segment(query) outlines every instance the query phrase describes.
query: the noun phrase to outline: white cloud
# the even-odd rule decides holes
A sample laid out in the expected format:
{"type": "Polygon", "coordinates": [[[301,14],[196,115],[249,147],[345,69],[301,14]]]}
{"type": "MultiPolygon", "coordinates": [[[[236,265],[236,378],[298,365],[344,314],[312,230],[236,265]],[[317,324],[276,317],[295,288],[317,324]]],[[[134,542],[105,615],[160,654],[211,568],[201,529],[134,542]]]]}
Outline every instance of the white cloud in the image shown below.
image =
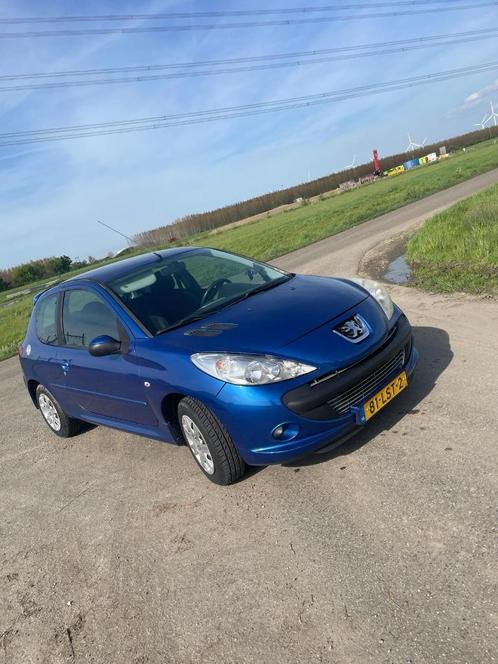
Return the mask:
{"type": "Polygon", "coordinates": [[[461,111],[464,111],[476,105],[491,95],[498,90],[498,79],[490,84],[483,87],[467,96],[463,104],[460,108],[461,111]]]}

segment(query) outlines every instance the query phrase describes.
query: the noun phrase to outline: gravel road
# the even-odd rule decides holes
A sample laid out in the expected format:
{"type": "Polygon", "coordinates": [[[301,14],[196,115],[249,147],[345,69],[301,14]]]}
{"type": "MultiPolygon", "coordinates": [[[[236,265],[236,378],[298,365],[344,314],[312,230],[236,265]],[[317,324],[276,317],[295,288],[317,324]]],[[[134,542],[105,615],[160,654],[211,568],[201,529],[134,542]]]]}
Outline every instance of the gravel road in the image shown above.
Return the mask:
{"type": "MultiPolygon", "coordinates": [[[[194,466],[188,450],[97,427],[64,442],[52,436],[27,397],[16,358],[0,364],[0,664],[84,662],[103,664],[263,663],[302,664],[325,662],[333,664],[491,664],[498,660],[496,534],[498,411],[498,301],[464,296],[431,295],[396,286],[391,292],[413,322],[421,360],[413,385],[354,439],[329,455],[310,458],[299,464],[258,469],[234,487],[222,488],[209,484],[194,466]]],[[[408,229],[430,213],[498,180],[497,170],[275,261],[295,271],[324,274],[354,274],[363,255],[393,234],[408,229]]]]}

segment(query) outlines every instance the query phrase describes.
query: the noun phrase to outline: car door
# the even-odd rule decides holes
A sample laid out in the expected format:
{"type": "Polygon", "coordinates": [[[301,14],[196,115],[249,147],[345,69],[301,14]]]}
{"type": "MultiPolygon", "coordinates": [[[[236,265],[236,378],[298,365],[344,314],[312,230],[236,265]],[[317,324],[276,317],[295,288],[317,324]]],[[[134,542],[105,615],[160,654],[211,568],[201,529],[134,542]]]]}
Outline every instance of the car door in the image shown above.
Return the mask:
{"type": "Polygon", "coordinates": [[[98,420],[105,417],[112,424],[125,423],[138,426],[157,426],[157,420],[147,399],[146,389],[133,356],[132,341],[125,327],[113,309],[100,293],[93,289],[74,287],[64,291],[62,306],[62,344],[59,354],[60,361],[65,377],[65,385],[68,396],[72,401],[74,408],[83,419],[98,420]],[[107,335],[122,342],[120,353],[98,357],[91,356],[88,349],[90,343],[97,337],[103,335],[107,335]]]}

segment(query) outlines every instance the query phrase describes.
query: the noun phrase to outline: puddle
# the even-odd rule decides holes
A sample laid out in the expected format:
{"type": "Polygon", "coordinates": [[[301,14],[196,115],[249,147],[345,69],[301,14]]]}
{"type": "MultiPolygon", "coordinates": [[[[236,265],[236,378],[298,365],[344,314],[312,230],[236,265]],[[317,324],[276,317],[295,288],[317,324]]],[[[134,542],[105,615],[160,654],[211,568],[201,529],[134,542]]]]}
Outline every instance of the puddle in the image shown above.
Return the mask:
{"type": "Polygon", "coordinates": [[[387,282],[400,285],[401,284],[406,284],[409,282],[411,275],[411,269],[406,260],[404,255],[403,255],[390,262],[388,268],[383,277],[387,282]]]}

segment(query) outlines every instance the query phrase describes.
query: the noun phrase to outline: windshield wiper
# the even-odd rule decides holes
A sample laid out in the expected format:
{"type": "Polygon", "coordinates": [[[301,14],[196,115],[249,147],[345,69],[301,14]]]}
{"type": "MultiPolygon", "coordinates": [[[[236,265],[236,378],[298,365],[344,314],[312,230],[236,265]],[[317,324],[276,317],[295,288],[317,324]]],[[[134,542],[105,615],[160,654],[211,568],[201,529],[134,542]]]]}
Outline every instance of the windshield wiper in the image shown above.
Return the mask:
{"type": "Polygon", "coordinates": [[[154,335],[157,336],[175,329],[204,318],[208,315],[208,311],[204,314],[199,314],[190,316],[183,319],[172,325],[162,329],[158,330],[154,335]]]}
{"type": "Polygon", "coordinates": [[[264,291],[269,290],[288,281],[294,277],[294,274],[289,274],[282,277],[269,282],[263,284],[249,291],[240,297],[237,301],[241,301],[246,299],[256,294],[264,291]]]}

